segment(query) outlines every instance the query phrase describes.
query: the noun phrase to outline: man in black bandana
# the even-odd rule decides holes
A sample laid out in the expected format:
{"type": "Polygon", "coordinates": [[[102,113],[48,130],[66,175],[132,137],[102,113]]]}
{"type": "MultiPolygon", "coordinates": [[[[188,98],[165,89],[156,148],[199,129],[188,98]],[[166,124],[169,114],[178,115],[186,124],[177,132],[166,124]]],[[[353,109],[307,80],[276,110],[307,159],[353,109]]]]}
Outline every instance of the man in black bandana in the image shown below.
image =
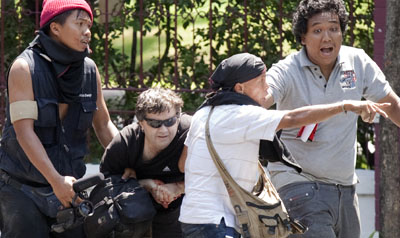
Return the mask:
{"type": "Polygon", "coordinates": [[[8,98],[7,107],[7,119],[3,133],[0,150],[0,228],[2,237],[76,237],[85,237],[80,227],[58,234],[50,230],[59,207],[70,207],[75,193],[72,187],[73,182],[84,175],[86,170],[83,158],[87,152],[86,136],[88,130],[92,125],[100,142],[105,148],[118,131],[111,121],[102,93],[100,76],[96,64],[88,57],[91,34],[90,30],[93,20],[92,10],[85,0],[44,0],[39,32],[37,36],[12,64],[7,79],[8,98]]]}
{"type": "MultiPolygon", "coordinates": [[[[365,101],[348,101],[329,104],[308,106],[289,111],[267,110],[261,106],[268,107],[268,86],[265,79],[266,67],[260,58],[247,53],[241,53],[222,61],[210,78],[211,84],[215,92],[208,96],[202,106],[193,116],[188,134],[184,144],[187,148],[187,157],[184,170],[185,174],[185,196],[183,200],[179,219],[182,223],[182,231],[185,238],[205,237],[209,238],[240,237],[240,228],[226,188],[207,148],[205,132],[205,125],[209,115],[213,109],[209,122],[210,135],[215,148],[230,175],[243,188],[250,192],[258,179],[257,172],[260,153],[260,140],[274,141],[275,133],[281,129],[299,127],[325,120],[335,115],[349,111],[360,114],[366,111],[387,115],[380,109],[390,104],[382,104],[365,101]]],[[[287,160],[287,164],[297,169],[296,163],[287,160]]]]}

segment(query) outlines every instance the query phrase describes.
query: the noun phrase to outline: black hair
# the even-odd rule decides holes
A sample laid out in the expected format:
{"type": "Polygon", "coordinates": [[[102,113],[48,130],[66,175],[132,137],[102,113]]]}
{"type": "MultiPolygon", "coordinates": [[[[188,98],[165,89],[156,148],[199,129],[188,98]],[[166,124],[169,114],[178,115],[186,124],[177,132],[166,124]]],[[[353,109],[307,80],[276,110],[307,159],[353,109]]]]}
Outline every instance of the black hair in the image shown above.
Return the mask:
{"type": "Polygon", "coordinates": [[[292,27],[293,34],[295,35],[297,42],[301,43],[301,39],[303,35],[307,33],[307,28],[308,20],[317,14],[324,12],[331,12],[337,14],[339,18],[341,31],[345,33],[346,28],[348,20],[348,14],[346,10],[345,6],[342,0],[301,0],[297,8],[295,13],[293,14],[292,27]]]}
{"type": "Polygon", "coordinates": [[[141,122],[146,117],[147,113],[152,113],[156,114],[165,112],[165,111],[169,112],[170,110],[175,109],[178,116],[181,112],[181,109],[184,103],[181,97],[176,93],[170,89],[155,87],[157,88],[152,88],[148,89],[140,94],[137,100],[135,111],[137,119],[141,122]]]}
{"type": "Polygon", "coordinates": [[[82,9],[70,9],[72,10],[68,10],[54,17],[44,25],[41,29],[44,33],[48,35],[50,31],[50,24],[53,22],[57,23],[61,25],[65,25],[63,24],[65,23],[67,18],[73,13],[73,11],[77,10],[78,12],[77,16],[79,16],[82,9]]]}

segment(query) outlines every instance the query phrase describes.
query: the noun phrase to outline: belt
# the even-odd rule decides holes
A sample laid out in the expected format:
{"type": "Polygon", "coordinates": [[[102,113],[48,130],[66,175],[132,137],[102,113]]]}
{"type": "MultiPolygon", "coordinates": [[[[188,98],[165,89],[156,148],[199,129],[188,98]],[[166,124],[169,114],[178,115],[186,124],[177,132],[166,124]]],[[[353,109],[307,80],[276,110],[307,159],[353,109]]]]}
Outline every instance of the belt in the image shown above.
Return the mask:
{"type": "MultiPolygon", "coordinates": [[[[1,180],[6,184],[10,185],[15,188],[23,191],[22,187],[24,184],[26,188],[27,187],[32,191],[37,194],[43,196],[49,196],[54,193],[52,190],[49,192],[44,192],[40,191],[40,188],[45,188],[43,187],[36,187],[32,186],[22,183],[11,176],[6,172],[4,170],[0,169],[0,180],[1,180]]],[[[45,186],[48,187],[49,185],[45,186]]]]}
{"type": "Polygon", "coordinates": [[[8,173],[1,169],[0,170],[0,178],[4,183],[12,186],[18,189],[21,189],[22,185],[22,183],[21,183],[15,179],[11,177],[8,173]]]}

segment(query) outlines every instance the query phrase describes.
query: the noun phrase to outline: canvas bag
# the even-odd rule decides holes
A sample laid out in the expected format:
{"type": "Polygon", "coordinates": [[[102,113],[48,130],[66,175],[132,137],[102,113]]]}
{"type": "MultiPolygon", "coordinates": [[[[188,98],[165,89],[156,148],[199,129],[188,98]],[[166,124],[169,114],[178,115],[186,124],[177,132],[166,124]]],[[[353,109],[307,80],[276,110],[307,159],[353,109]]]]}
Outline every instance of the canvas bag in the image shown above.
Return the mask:
{"type": "Polygon", "coordinates": [[[214,147],[210,136],[209,127],[209,121],[214,108],[213,106],[207,118],[205,129],[206,131],[206,140],[208,149],[219,172],[224,182],[237,218],[240,226],[240,232],[243,238],[281,238],[286,237],[291,234],[300,233],[304,233],[306,229],[303,225],[296,221],[293,221],[289,216],[286,209],[273,185],[267,176],[260,162],[258,162],[258,167],[261,174],[257,183],[251,193],[239,186],[233,179],[225,167],[214,147]]]}
{"type": "Polygon", "coordinates": [[[140,225],[141,222],[152,220],[156,212],[150,194],[140,185],[136,179],[130,178],[127,180],[123,180],[120,175],[112,175],[103,182],[95,186],[95,188],[91,191],[89,200],[94,204],[94,211],[93,215],[86,218],[84,222],[84,230],[88,238],[98,238],[107,237],[116,227],[119,223],[123,223],[133,227],[137,224],[140,225]]]}

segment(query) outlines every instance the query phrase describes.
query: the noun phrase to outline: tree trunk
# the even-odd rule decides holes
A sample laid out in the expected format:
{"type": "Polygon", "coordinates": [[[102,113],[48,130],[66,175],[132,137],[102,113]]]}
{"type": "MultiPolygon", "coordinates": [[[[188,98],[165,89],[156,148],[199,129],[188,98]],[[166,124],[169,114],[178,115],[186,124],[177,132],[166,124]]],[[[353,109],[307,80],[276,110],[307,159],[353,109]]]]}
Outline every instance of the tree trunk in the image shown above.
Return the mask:
{"type": "MultiPolygon", "coordinates": [[[[390,121],[381,117],[379,138],[380,142],[380,175],[380,196],[379,200],[380,206],[380,238],[387,238],[400,237],[400,162],[399,139],[399,128],[390,121]]],[[[400,89],[399,77],[400,73],[400,1],[396,0],[386,0],[387,10],[385,44],[385,61],[384,72],[390,84],[395,92],[399,95],[400,89]]]]}

